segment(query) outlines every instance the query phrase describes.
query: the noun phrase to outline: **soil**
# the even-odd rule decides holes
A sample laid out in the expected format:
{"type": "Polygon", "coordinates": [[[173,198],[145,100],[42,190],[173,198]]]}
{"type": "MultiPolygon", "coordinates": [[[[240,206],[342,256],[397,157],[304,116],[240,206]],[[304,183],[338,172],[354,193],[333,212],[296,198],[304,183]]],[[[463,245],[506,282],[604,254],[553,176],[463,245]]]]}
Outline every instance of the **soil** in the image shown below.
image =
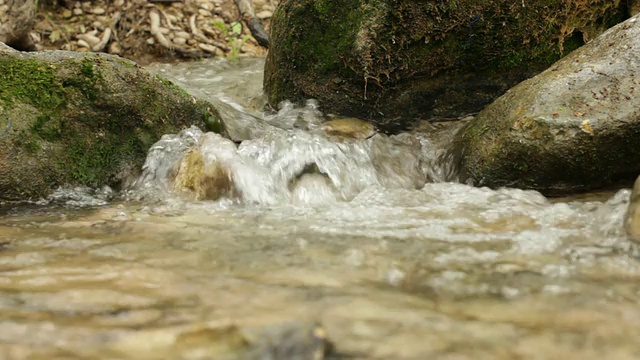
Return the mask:
{"type": "MultiPolygon", "coordinates": [[[[143,65],[153,62],[165,62],[182,61],[210,57],[265,56],[267,49],[260,46],[252,36],[246,23],[242,21],[241,16],[233,0],[185,0],[179,1],[115,0],[81,1],[59,0],[41,0],[38,7],[36,24],[31,35],[38,50],[66,50],[104,52],[122,56],[143,65]],[[156,22],[155,30],[152,23],[155,16],[156,22]]],[[[254,0],[253,5],[256,14],[267,30],[277,0],[254,0]]]]}

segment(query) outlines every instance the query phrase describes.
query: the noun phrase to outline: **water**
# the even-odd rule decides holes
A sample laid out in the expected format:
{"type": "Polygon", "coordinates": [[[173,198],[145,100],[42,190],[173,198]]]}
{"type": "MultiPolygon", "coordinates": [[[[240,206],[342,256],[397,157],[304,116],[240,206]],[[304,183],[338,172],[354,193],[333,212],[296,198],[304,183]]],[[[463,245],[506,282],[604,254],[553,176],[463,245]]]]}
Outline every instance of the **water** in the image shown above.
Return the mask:
{"type": "Polygon", "coordinates": [[[151,149],[141,178],[121,195],[107,189],[63,189],[41,203],[0,208],[0,359],[601,359],[640,359],[640,278],[639,249],[626,239],[621,225],[630,190],[589,198],[553,200],[529,190],[475,188],[457,183],[442,149],[452,129],[433,129],[438,136],[407,134],[390,137],[380,134],[360,139],[330,135],[321,127],[324,116],[313,102],[298,108],[285,103],[277,114],[261,114],[261,60],[244,59],[238,64],[208,62],[156,68],[204,96],[216,97],[228,121],[257,124],[247,130],[238,124],[235,142],[194,129],[166,136],[151,149]]]}

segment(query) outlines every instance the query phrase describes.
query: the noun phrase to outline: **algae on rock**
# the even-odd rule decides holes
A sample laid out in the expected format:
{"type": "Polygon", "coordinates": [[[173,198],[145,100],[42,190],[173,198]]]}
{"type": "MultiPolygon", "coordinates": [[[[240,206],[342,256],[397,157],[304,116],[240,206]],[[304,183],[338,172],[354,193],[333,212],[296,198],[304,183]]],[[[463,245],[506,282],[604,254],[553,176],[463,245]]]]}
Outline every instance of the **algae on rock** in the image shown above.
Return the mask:
{"type": "Polygon", "coordinates": [[[478,111],[515,84],[541,71],[566,54],[628,16],[625,0],[570,0],[558,1],[540,0],[514,1],[510,0],[488,1],[465,0],[429,1],[394,0],[282,0],[273,16],[271,27],[271,44],[265,70],[265,90],[272,107],[284,100],[316,99],[330,111],[341,115],[368,118],[384,129],[392,131],[408,127],[418,120],[439,117],[455,117],[478,111]]]}
{"type": "Polygon", "coordinates": [[[117,184],[141,166],[144,161],[148,147],[166,133],[171,133],[193,124],[204,128],[217,121],[217,113],[210,104],[194,98],[177,86],[146,71],[130,61],[109,55],[56,51],[36,53],[22,53],[4,48],[0,50],[0,199],[27,199],[46,196],[52,187],[65,184],[96,186],[117,184]]]}

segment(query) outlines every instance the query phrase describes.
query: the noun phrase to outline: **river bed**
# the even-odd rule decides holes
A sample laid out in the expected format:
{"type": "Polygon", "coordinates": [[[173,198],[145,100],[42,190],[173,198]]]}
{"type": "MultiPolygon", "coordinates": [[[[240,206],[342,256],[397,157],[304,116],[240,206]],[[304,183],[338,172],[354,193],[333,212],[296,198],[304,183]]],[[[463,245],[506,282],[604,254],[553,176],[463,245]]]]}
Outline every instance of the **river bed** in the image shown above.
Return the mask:
{"type": "MultiPolygon", "coordinates": [[[[628,188],[592,197],[549,199],[532,190],[476,188],[453,182],[455,176],[439,156],[437,141],[413,134],[390,137],[380,135],[355,141],[331,138],[313,131],[318,112],[313,101],[302,108],[282,108],[277,116],[257,113],[264,103],[261,96],[262,59],[243,59],[234,63],[217,60],[175,65],[155,65],[150,68],[185,86],[198,95],[217,99],[230,107],[225,116],[247,120],[254,116],[270,126],[250,134],[237,148],[217,138],[206,139],[236,186],[233,195],[212,199],[186,198],[167,191],[162,162],[174,148],[157,145],[158,158],[149,157],[144,176],[125,194],[114,194],[108,189],[61,189],[49,200],[0,208],[0,359],[524,359],[640,359],[640,265],[638,248],[627,240],[621,225],[629,196],[628,188]],[[405,150],[414,146],[423,150],[425,156],[410,157],[405,150]],[[303,128],[293,123],[301,119],[308,122],[303,128]],[[316,170],[307,174],[311,162],[316,170]]],[[[193,132],[166,138],[166,144],[192,144],[207,136],[193,132]]]]}

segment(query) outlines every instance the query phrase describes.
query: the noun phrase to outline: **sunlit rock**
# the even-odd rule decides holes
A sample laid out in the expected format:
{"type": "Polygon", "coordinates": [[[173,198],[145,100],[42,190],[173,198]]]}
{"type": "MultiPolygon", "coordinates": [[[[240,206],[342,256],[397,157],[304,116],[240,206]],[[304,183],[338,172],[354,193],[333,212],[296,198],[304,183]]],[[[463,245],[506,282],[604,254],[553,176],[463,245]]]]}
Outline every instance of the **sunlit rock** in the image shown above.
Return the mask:
{"type": "Polygon", "coordinates": [[[216,161],[209,163],[205,163],[204,158],[198,150],[190,150],[179,163],[172,181],[174,189],[178,191],[191,193],[195,200],[216,200],[223,196],[232,194],[233,190],[233,185],[228,170],[224,168],[220,162],[216,161]]]}
{"type": "Polygon", "coordinates": [[[629,203],[625,217],[624,223],[627,234],[630,239],[636,242],[640,242],[640,178],[639,176],[634,185],[630,198],[629,203]]]}
{"type": "Polygon", "coordinates": [[[322,123],[319,127],[320,130],[329,136],[340,139],[356,139],[361,140],[369,138],[376,134],[377,131],[374,125],[366,121],[355,118],[336,118],[322,123]]]}
{"type": "Polygon", "coordinates": [[[602,187],[640,173],[640,156],[636,150],[640,147],[640,93],[638,89],[640,66],[638,55],[640,51],[640,14],[617,25],[558,62],[539,75],[518,85],[487,107],[461,129],[453,142],[460,166],[462,180],[478,186],[500,187],[505,186],[533,189],[548,193],[563,193],[602,187]]]}

